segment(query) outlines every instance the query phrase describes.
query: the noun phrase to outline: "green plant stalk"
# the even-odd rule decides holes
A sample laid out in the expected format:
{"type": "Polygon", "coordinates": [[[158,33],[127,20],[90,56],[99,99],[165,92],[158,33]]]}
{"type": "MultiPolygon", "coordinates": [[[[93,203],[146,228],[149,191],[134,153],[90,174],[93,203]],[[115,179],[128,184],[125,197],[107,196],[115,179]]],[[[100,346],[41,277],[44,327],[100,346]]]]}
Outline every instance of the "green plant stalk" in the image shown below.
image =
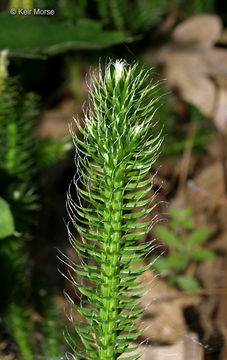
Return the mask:
{"type": "Polygon", "coordinates": [[[15,304],[11,304],[11,311],[10,324],[13,335],[17,343],[21,356],[23,356],[22,359],[30,360],[34,360],[34,357],[31,349],[31,345],[30,343],[31,339],[28,339],[28,335],[31,330],[32,326],[27,314],[26,313],[25,309],[20,307],[15,304]]]}
{"type": "Polygon", "coordinates": [[[48,293],[41,297],[41,316],[43,316],[44,320],[41,324],[40,330],[43,335],[43,339],[41,342],[41,351],[42,359],[59,359],[65,352],[64,344],[62,344],[62,332],[64,328],[64,319],[61,313],[61,310],[56,303],[56,300],[52,294],[52,296],[48,293]]]}
{"type": "MultiPolygon", "coordinates": [[[[141,334],[134,322],[142,313],[143,309],[137,301],[142,297],[144,288],[140,287],[141,283],[136,280],[138,276],[151,267],[151,263],[141,265],[145,255],[153,249],[153,242],[136,245],[137,240],[149,232],[152,225],[152,219],[147,217],[153,208],[149,194],[152,188],[152,178],[149,171],[157,156],[161,142],[160,136],[154,128],[154,116],[159,98],[159,86],[149,81],[150,73],[136,65],[130,67],[124,61],[118,61],[107,65],[103,74],[99,71],[98,77],[94,77],[90,90],[91,108],[86,115],[85,129],[77,125],[85,140],[81,140],[74,134],[75,143],[80,165],[78,169],[80,186],[77,182],[77,190],[80,200],[78,205],[68,193],[68,209],[72,222],[81,235],[81,242],[69,232],[71,243],[81,258],[81,264],[76,264],[68,259],[68,263],[75,273],[85,280],[89,280],[94,286],[79,285],[74,280],[70,281],[88,300],[81,299],[82,306],[72,305],[87,319],[83,322],[74,322],[74,326],[85,348],[80,348],[77,343],[72,344],[74,359],[82,356],[90,360],[117,360],[121,354],[133,351],[127,347],[141,334]],[[96,265],[90,265],[89,259],[94,260],[96,265]]],[[[126,358],[131,360],[140,358],[138,354],[126,358]]]]}
{"type": "MultiPolygon", "coordinates": [[[[103,347],[100,351],[100,359],[107,359],[114,354],[114,348],[116,344],[117,334],[117,330],[113,330],[115,327],[119,313],[119,296],[118,292],[120,279],[120,265],[119,260],[121,253],[121,248],[119,240],[122,235],[122,212],[123,202],[122,196],[124,188],[125,174],[125,165],[121,165],[110,181],[106,184],[105,193],[105,200],[104,220],[103,243],[102,262],[103,266],[100,270],[101,279],[102,283],[101,287],[102,305],[100,308],[101,332],[103,333],[103,347]]],[[[108,180],[108,174],[112,174],[114,169],[110,166],[105,168],[105,175],[108,180]]],[[[113,154],[116,159],[118,154],[113,154]]]]}
{"type": "Polygon", "coordinates": [[[1,181],[0,194],[5,197],[10,206],[14,220],[15,228],[6,238],[1,240],[0,252],[1,274],[5,275],[1,277],[0,281],[5,291],[5,295],[0,300],[0,307],[13,336],[18,346],[18,351],[23,359],[30,360],[34,360],[28,335],[31,329],[28,325],[29,315],[24,313],[28,306],[28,291],[30,287],[30,283],[27,268],[28,258],[24,248],[25,239],[28,238],[29,228],[31,221],[31,212],[37,206],[36,199],[33,189],[32,181],[34,156],[34,138],[32,134],[33,119],[36,114],[36,109],[37,101],[35,96],[31,94],[23,94],[19,85],[15,78],[6,77],[2,83],[0,102],[0,177],[1,181]]]}

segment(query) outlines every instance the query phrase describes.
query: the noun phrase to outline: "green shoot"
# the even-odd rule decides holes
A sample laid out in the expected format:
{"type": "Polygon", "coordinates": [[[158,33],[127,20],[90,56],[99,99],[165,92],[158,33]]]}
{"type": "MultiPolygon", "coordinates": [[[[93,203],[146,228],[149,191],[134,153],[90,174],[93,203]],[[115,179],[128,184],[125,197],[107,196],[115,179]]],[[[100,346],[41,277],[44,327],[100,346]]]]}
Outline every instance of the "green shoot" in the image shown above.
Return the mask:
{"type": "MultiPolygon", "coordinates": [[[[137,244],[137,241],[150,231],[152,224],[151,218],[146,216],[154,209],[149,194],[152,187],[152,178],[150,170],[157,157],[162,140],[155,127],[156,113],[159,102],[159,85],[150,81],[150,72],[136,65],[130,66],[124,61],[118,61],[107,64],[103,72],[99,69],[98,75],[94,76],[90,90],[90,107],[85,114],[85,127],[78,126],[83,138],[73,135],[77,151],[78,178],[76,185],[79,203],[73,200],[69,191],[68,198],[68,210],[73,224],[81,236],[80,241],[69,232],[70,242],[81,259],[81,264],[77,264],[68,259],[68,263],[74,273],[80,276],[82,280],[89,281],[90,285],[80,285],[71,277],[70,282],[82,293],[80,305],[73,304],[85,321],[72,320],[74,327],[82,342],[71,342],[73,359],[85,358],[91,360],[117,360],[121,354],[133,351],[128,346],[141,334],[140,327],[133,322],[142,314],[143,310],[138,302],[143,294],[142,284],[135,279],[151,266],[151,262],[144,266],[144,258],[153,248],[153,243],[137,244]]],[[[126,359],[139,359],[140,354],[126,357],[126,359]]]]}

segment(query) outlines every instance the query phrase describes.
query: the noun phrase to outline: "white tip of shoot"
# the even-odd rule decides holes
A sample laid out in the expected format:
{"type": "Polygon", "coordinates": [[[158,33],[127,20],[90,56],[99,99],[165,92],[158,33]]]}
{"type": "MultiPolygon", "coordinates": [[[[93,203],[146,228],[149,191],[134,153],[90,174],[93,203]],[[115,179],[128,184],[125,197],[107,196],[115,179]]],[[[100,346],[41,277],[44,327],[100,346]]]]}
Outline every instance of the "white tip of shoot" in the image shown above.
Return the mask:
{"type": "Polygon", "coordinates": [[[116,81],[120,81],[119,80],[122,76],[124,68],[126,64],[125,60],[116,60],[114,64],[115,70],[115,75],[116,81]]]}

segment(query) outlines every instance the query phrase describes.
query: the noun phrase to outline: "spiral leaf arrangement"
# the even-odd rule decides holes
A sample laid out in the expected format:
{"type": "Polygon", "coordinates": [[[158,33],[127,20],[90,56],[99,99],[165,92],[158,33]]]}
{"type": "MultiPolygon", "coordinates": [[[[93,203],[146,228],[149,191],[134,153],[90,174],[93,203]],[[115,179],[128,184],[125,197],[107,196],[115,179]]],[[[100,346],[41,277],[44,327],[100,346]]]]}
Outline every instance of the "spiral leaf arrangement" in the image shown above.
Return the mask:
{"type": "MultiPolygon", "coordinates": [[[[78,284],[73,277],[69,279],[82,295],[80,306],[72,303],[85,320],[81,321],[74,320],[74,326],[80,338],[81,343],[72,342],[73,359],[85,358],[87,360],[116,360],[124,353],[131,352],[139,347],[128,347],[142,332],[138,329],[139,325],[134,323],[144,310],[138,301],[145,291],[137,277],[150,268],[151,264],[144,265],[143,259],[153,248],[153,242],[137,244],[138,240],[150,231],[153,221],[146,216],[154,209],[149,194],[152,188],[152,177],[149,170],[157,157],[162,140],[155,128],[154,117],[159,101],[159,85],[150,81],[150,72],[137,65],[130,66],[124,61],[117,61],[106,65],[104,72],[100,69],[89,88],[90,94],[90,107],[85,114],[85,127],[77,126],[83,136],[73,134],[78,162],[78,176],[75,183],[80,201],[75,202],[72,198],[69,190],[67,199],[68,211],[72,221],[80,235],[80,241],[69,232],[70,241],[81,260],[81,264],[70,261],[70,268],[85,282],[78,284]]],[[[139,359],[140,354],[125,357],[129,360],[139,359]]]]}

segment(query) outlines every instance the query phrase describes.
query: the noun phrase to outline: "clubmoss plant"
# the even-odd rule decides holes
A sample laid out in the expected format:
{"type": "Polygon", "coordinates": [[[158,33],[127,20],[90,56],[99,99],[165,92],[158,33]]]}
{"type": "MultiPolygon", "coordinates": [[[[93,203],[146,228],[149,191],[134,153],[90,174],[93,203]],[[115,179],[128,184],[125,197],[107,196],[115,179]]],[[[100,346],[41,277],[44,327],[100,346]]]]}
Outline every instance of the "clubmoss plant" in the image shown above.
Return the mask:
{"type": "Polygon", "coordinates": [[[36,197],[33,186],[33,159],[34,139],[32,130],[34,118],[37,114],[37,97],[33,94],[24,94],[18,80],[7,76],[7,52],[2,51],[0,58],[5,61],[0,61],[1,68],[0,75],[1,80],[0,91],[0,194],[1,198],[0,215],[1,218],[0,225],[4,225],[0,232],[2,236],[0,243],[0,292],[5,294],[0,299],[1,315],[8,326],[12,336],[17,344],[18,354],[21,354],[21,358],[28,360],[34,360],[28,335],[31,329],[29,322],[28,302],[31,282],[30,284],[28,265],[28,255],[25,245],[26,241],[29,237],[29,233],[31,221],[31,213],[37,206],[36,197]]]}
{"type": "MultiPolygon", "coordinates": [[[[158,106],[159,96],[158,84],[150,81],[150,72],[137,65],[129,66],[123,59],[106,65],[103,73],[99,68],[98,75],[93,77],[92,83],[89,87],[90,93],[90,107],[85,114],[85,127],[77,125],[83,137],[73,135],[77,152],[78,177],[75,182],[79,201],[73,201],[69,191],[67,201],[68,209],[72,222],[80,234],[80,240],[73,236],[68,227],[71,244],[80,257],[81,265],[68,260],[72,269],[83,281],[89,281],[90,285],[78,284],[73,278],[69,279],[82,295],[80,305],[72,304],[84,318],[85,322],[73,320],[75,329],[79,335],[82,344],[72,343],[73,359],[100,360],[117,360],[121,354],[130,352],[138,347],[128,348],[129,344],[142,333],[134,323],[144,310],[138,301],[143,294],[143,288],[137,278],[152,265],[142,263],[145,257],[153,248],[153,242],[137,244],[138,240],[150,231],[153,221],[147,217],[154,207],[149,196],[152,186],[152,178],[150,170],[157,157],[162,140],[155,128],[154,116],[158,106]]],[[[140,354],[125,357],[132,360],[139,359],[140,354]]]]}

